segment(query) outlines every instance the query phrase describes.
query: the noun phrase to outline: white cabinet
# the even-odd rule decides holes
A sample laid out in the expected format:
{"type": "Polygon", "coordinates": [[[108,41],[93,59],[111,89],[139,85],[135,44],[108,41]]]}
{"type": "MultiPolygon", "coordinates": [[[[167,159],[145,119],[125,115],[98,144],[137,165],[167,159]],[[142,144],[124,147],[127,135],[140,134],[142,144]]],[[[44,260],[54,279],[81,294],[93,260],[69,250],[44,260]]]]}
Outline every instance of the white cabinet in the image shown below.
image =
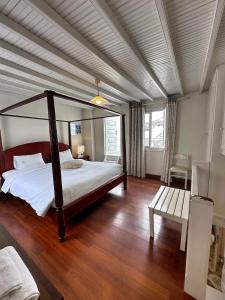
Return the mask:
{"type": "Polygon", "coordinates": [[[189,217],[188,238],[187,247],[186,262],[185,283],[184,288],[185,292],[193,297],[198,300],[205,300],[206,295],[208,268],[209,259],[210,243],[212,225],[213,211],[213,203],[209,200],[196,196],[191,198],[190,205],[189,217]]]}
{"type": "Polygon", "coordinates": [[[213,133],[215,133],[215,121],[219,122],[219,128],[216,129],[217,131],[216,133],[219,138],[220,144],[219,148],[217,149],[220,154],[225,155],[225,98],[222,99],[223,104],[218,103],[221,101],[219,98],[223,96],[225,89],[224,85],[221,85],[221,78],[224,74],[218,74],[218,70],[217,69],[213,78],[209,91],[208,117],[206,128],[207,138],[207,142],[206,157],[207,161],[211,162],[212,158],[212,153],[213,145],[215,137],[214,138],[213,133]],[[216,107],[219,105],[221,109],[221,111],[219,110],[216,114],[216,107]],[[221,86],[223,90],[222,92],[221,90],[221,86]]]}
{"type": "Polygon", "coordinates": [[[220,65],[216,69],[212,84],[211,84],[209,96],[208,117],[208,122],[207,131],[208,135],[207,152],[207,159],[210,163],[208,194],[207,196],[213,200],[215,204],[214,209],[214,214],[225,217],[225,156],[220,153],[225,152],[224,147],[224,134],[225,134],[224,130],[221,130],[225,123],[224,112],[225,86],[225,65],[220,65]],[[223,146],[221,145],[223,140],[223,146]]]}

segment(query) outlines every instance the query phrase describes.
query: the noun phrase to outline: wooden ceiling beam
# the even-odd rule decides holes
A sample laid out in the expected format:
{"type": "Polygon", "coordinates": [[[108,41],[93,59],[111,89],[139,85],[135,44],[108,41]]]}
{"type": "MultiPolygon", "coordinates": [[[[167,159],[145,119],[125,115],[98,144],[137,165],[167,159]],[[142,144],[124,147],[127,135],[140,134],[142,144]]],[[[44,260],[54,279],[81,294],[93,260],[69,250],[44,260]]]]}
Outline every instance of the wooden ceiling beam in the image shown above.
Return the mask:
{"type": "Polygon", "coordinates": [[[154,0],[160,21],[164,36],[167,46],[168,52],[170,59],[171,63],[174,73],[177,83],[178,88],[181,95],[183,95],[184,94],[182,85],[181,78],[178,67],[175,54],[171,36],[169,28],[168,20],[166,11],[165,6],[163,2],[163,0],[154,0]]]}
{"type": "MultiPolygon", "coordinates": [[[[35,80],[24,77],[20,75],[18,75],[14,73],[3,70],[0,69],[0,76],[3,76],[3,78],[7,77],[8,79],[6,80],[13,79],[14,79],[26,84],[37,87],[41,88],[43,90],[51,89],[56,90],[61,92],[59,93],[66,93],[72,95],[75,97],[82,98],[82,97],[79,93],[78,94],[66,91],[67,90],[57,88],[54,86],[50,84],[49,85],[44,83],[39,82],[35,80]]],[[[83,97],[84,98],[88,100],[90,99],[86,96],[83,97]]]]}
{"type": "MultiPolygon", "coordinates": [[[[45,81],[50,82],[55,85],[63,87],[67,89],[69,89],[75,92],[75,93],[79,93],[82,96],[86,95],[90,99],[97,95],[95,93],[91,93],[85,90],[75,87],[72,85],[61,81],[43,74],[23,66],[13,62],[7,60],[3,58],[0,58],[0,65],[2,65],[16,71],[19,71],[29,75],[45,81]]],[[[108,100],[114,104],[118,102],[116,102],[111,99],[108,100]]]]}
{"type": "MultiPolygon", "coordinates": [[[[59,85],[55,84],[55,85],[40,82],[17,74],[3,70],[0,69],[0,76],[7,77],[10,79],[14,79],[22,82],[23,83],[41,88],[43,90],[48,90],[50,89],[62,94],[65,94],[69,96],[78,98],[79,99],[84,100],[88,102],[90,99],[90,97],[83,95],[78,92],[69,91],[65,89],[61,89],[57,87],[59,85]]],[[[113,101],[110,101],[111,104],[118,105],[118,103],[113,101]]]]}
{"type": "Polygon", "coordinates": [[[134,56],[147,73],[151,81],[153,81],[156,86],[162,95],[162,96],[167,98],[167,93],[165,89],[160,81],[150,66],[146,61],[142,55],[121,25],[117,18],[116,17],[111,10],[107,3],[103,0],[90,0],[91,2],[105,21],[107,23],[114,33],[127,48],[134,56]]]}
{"type": "MultiPolygon", "coordinates": [[[[2,78],[1,79],[0,85],[6,86],[7,87],[11,87],[9,88],[13,87],[15,93],[15,89],[19,89],[30,92],[31,93],[40,93],[38,92],[43,91],[43,89],[38,87],[32,88],[34,87],[27,86],[23,84],[16,83],[2,78]]],[[[11,91],[7,88],[6,92],[10,93],[11,91]]]]}
{"type": "Polygon", "coordinates": [[[101,74],[96,73],[95,71],[81,64],[60,50],[51,45],[47,42],[31,32],[24,27],[17,23],[13,21],[13,20],[1,13],[0,14],[0,24],[9,30],[13,32],[24,39],[34,44],[38,47],[43,49],[43,50],[60,59],[66,62],[76,68],[93,77],[93,79],[98,78],[107,85],[122,93],[131,97],[133,97],[133,95],[128,91],[122,87],[115,83],[111,81],[107,78],[101,74]]]}
{"type": "Polygon", "coordinates": [[[7,67],[13,70],[15,70],[15,75],[17,71],[36,77],[38,79],[40,79],[63,87],[74,91],[76,94],[76,92],[80,94],[80,95],[84,95],[90,97],[90,98],[95,96],[95,94],[75,87],[65,82],[61,82],[61,81],[43,74],[34,70],[28,68],[18,64],[10,61],[3,58],[0,58],[0,65],[7,67]]]}
{"type": "MultiPolygon", "coordinates": [[[[76,82],[81,84],[84,88],[88,87],[93,90],[96,91],[96,85],[89,82],[80,78],[77,76],[46,61],[15,46],[4,41],[5,40],[0,40],[0,48],[1,48],[15,55],[33,63],[37,65],[47,69],[53,72],[63,76],[71,79],[76,82]]],[[[105,89],[100,88],[100,90],[104,95],[114,99],[116,99],[122,102],[126,103],[129,101],[124,98],[117,95],[105,89]]]]}
{"type": "Polygon", "coordinates": [[[207,51],[205,59],[201,76],[200,89],[201,94],[204,90],[207,77],[211,61],[218,33],[222,18],[225,4],[225,0],[216,0],[216,4],[214,16],[211,29],[207,51]]]}
{"type": "Polygon", "coordinates": [[[89,40],[84,37],[71,25],[44,1],[42,0],[25,0],[30,6],[37,10],[46,18],[74,41],[79,44],[97,58],[112,69],[119,75],[124,78],[140,92],[146,97],[152,100],[151,94],[141,85],[135,80],[125,71],[119,66],[110,58],[93,45],[89,40]]]}

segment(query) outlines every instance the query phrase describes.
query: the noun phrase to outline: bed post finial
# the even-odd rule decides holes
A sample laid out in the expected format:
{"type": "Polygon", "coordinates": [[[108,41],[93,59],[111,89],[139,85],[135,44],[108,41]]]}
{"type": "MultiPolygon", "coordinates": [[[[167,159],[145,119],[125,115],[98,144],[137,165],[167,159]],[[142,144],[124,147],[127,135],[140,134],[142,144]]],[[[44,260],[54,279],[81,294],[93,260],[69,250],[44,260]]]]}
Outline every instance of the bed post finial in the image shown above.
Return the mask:
{"type": "Polygon", "coordinates": [[[126,140],[125,131],[126,133],[125,128],[125,116],[123,113],[122,118],[122,123],[121,121],[122,129],[122,151],[123,165],[124,181],[124,190],[127,190],[127,166],[126,149],[126,140]]]}
{"type": "Polygon", "coordinates": [[[64,220],[63,201],[63,196],[62,183],[60,163],[59,154],[59,150],[57,133],[56,118],[55,113],[54,96],[54,92],[50,91],[46,91],[47,97],[48,114],[49,120],[49,126],[50,140],[51,152],[52,168],[54,188],[55,198],[56,213],[57,217],[58,227],[59,240],[64,242],[65,236],[65,224],[64,220]]]}

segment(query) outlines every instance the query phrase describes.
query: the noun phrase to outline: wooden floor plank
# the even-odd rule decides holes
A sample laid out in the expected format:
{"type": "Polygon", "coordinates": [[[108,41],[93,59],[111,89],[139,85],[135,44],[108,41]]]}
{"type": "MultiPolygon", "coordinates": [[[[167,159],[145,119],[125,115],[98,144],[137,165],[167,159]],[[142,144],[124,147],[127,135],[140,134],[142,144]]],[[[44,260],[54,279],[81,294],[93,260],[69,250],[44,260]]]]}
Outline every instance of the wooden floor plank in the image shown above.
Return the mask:
{"type": "Polygon", "coordinates": [[[10,198],[0,200],[0,221],[13,236],[48,278],[64,296],[66,300],[80,299],[85,300],[143,300],[160,299],[174,300],[193,299],[183,292],[185,261],[185,255],[179,250],[181,226],[177,223],[155,216],[155,231],[157,239],[149,239],[148,206],[162,184],[156,180],[129,178],[127,192],[123,191],[122,185],[114,189],[97,205],[90,208],[67,224],[67,240],[63,243],[59,243],[57,239],[57,230],[49,215],[43,218],[37,216],[29,206],[19,199],[10,198]]]}

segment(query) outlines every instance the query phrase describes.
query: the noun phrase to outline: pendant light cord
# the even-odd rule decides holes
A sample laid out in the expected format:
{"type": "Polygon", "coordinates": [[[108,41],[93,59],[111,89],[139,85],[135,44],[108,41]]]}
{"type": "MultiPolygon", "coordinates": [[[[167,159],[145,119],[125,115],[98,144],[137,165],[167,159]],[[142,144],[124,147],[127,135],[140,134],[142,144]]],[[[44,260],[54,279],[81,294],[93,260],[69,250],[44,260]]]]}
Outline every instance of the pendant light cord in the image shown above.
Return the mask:
{"type": "Polygon", "coordinates": [[[96,77],[95,81],[97,88],[97,93],[99,97],[99,89],[100,79],[97,79],[96,77]]]}

